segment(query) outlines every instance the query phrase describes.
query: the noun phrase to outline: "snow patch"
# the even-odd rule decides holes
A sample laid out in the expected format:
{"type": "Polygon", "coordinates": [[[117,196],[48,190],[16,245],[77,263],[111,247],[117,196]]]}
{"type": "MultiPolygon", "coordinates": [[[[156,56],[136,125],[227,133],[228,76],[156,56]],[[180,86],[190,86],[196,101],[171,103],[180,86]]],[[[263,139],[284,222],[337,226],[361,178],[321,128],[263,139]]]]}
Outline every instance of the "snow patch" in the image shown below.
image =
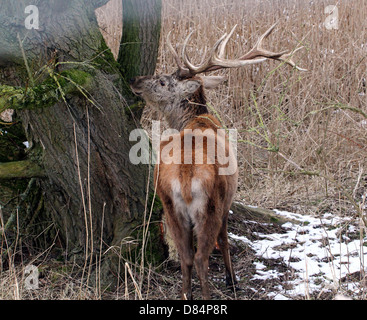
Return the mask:
{"type": "MultiPolygon", "coordinates": [[[[342,283],[342,279],[354,273],[363,272],[367,255],[367,251],[364,247],[367,239],[359,239],[359,230],[358,219],[347,217],[338,217],[327,213],[320,217],[292,213],[278,210],[274,210],[277,215],[296,221],[284,223],[282,227],[285,233],[274,233],[270,234],[260,233],[255,233],[258,240],[251,241],[246,237],[229,233],[229,237],[235,240],[244,242],[252,248],[260,261],[253,262],[257,271],[251,280],[260,280],[279,279],[280,284],[277,292],[268,293],[269,298],[280,300],[288,299],[287,297],[307,296],[316,293],[333,290],[338,291],[342,283]],[[290,272],[293,277],[284,277],[284,273],[265,266],[263,262],[268,259],[280,259],[290,272]]],[[[358,294],[359,288],[358,282],[349,282],[344,285],[344,290],[351,290],[358,294]]]]}

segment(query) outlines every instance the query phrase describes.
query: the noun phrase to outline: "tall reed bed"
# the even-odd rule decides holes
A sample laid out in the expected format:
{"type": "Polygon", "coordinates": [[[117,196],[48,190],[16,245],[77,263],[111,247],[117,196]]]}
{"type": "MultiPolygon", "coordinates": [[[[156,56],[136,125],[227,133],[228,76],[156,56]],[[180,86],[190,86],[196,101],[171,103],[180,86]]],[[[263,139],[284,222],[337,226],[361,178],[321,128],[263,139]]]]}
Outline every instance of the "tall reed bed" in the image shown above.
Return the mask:
{"type": "MultiPolygon", "coordinates": [[[[234,25],[239,25],[227,46],[227,57],[237,57],[248,51],[264,31],[277,21],[278,25],[265,42],[267,48],[276,51],[305,46],[293,56],[295,61],[308,72],[300,72],[274,61],[220,72],[228,77],[228,81],[220,89],[207,93],[210,105],[215,109],[227,126],[238,129],[238,158],[240,166],[240,190],[238,198],[250,204],[271,207],[286,208],[300,212],[334,210],[348,214],[356,213],[355,205],[361,198],[367,179],[366,143],[367,137],[367,94],[366,90],[367,42],[367,3],[363,0],[335,2],[337,12],[330,13],[330,1],[275,0],[263,1],[239,0],[185,0],[163,1],[161,44],[157,73],[171,73],[177,67],[165,43],[167,33],[172,30],[172,41],[179,51],[186,36],[192,31],[189,54],[193,61],[200,62],[206,52],[224,32],[229,32],[234,25]],[[337,29],[331,29],[327,24],[332,18],[337,19],[337,29]]],[[[142,124],[149,126],[151,119],[160,117],[147,107],[142,124]]]]}

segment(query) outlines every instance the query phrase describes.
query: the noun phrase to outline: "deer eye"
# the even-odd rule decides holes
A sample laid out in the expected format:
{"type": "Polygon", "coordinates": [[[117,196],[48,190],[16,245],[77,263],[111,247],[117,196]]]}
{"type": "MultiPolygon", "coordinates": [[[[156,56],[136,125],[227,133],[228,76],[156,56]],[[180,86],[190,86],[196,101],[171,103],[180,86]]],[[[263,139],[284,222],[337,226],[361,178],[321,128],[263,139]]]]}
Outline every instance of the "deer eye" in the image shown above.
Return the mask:
{"type": "Polygon", "coordinates": [[[160,80],[160,84],[161,86],[165,86],[165,82],[162,80],[160,80]]]}

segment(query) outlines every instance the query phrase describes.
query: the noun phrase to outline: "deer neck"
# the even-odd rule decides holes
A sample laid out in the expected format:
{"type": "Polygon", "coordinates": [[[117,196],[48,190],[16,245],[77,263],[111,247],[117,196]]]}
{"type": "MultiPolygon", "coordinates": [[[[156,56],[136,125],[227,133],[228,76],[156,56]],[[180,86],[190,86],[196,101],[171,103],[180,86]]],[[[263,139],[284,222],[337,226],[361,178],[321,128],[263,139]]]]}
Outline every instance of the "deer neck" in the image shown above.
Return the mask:
{"type": "Polygon", "coordinates": [[[182,131],[191,120],[200,115],[209,113],[206,104],[206,100],[205,95],[202,88],[199,88],[193,95],[190,99],[185,99],[173,104],[168,106],[164,112],[166,121],[167,121],[170,128],[182,131]]]}

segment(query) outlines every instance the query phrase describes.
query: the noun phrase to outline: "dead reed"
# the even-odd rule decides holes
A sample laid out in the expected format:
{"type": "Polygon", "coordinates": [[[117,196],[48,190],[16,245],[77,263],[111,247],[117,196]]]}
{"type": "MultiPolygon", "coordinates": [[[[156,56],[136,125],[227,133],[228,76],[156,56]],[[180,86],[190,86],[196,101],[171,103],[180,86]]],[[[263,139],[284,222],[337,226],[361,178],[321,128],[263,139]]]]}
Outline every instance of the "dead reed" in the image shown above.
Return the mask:
{"type": "MultiPolygon", "coordinates": [[[[329,1],[277,0],[258,1],[250,0],[163,0],[161,43],[156,73],[169,73],[175,70],[175,63],[165,44],[167,33],[172,30],[172,38],[179,48],[190,31],[194,31],[191,40],[190,55],[194,61],[200,61],[206,51],[222,34],[238,24],[237,30],[227,47],[228,57],[235,57],[250,49],[258,37],[273,23],[278,22],[277,28],[265,42],[268,47],[275,50],[295,48],[300,45],[305,47],[293,58],[308,72],[299,72],[273,61],[240,69],[219,72],[228,76],[228,81],[218,90],[208,93],[210,104],[218,113],[228,127],[237,129],[239,134],[238,155],[240,166],[240,190],[238,198],[250,204],[269,207],[286,208],[300,212],[315,212],[329,210],[347,214],[355,214],[355,201],[359,201],[366,183],[367,87],[366,83],[367,51],[367,3],[362,0],[351,1],[339,0],[335,4],[337,11],[331,14],[329,1]],[[331,29],[326,25],[332,18],[336,19],[338,29],[331,29]]],[[[115,55],[119,52],[116,37],[122,30],[121,19],[115,17],[121,6],[121,0],[111,0],[107,6],[98,12],[99,22],[108,32],[104,34],[115,55]]],[[[152,119],[158,119],[160,115],[147,107],[141,124],[148,129],[152,119]]]]}
{"type": "MultiPolygon", "coordinates": [[[[325,24],[331,15],[324,9],[331,4],[327,1],[277,0],[261,1],[223,0],[182,0],[164,1],[161,43],[157,73],[168,73],[174,71],[175,64],[165,45],[165,39],[168,32],[172,30],[172,37],[179,47],[190,31],[195,30],[191,42],[191,57],[200,62],[204,53],[222,34],[238,24],[236,32],[228,45],[228,57],[236,57],[250,49],[258,37],[273,23],[278,22],[278,26],[266,41],[267,47],[275,50],[292,49],[301,44],[305,48],[297,52],[293,59],[308,72],[300,72],[273,61],[240,69],[222,71],[228,78],[228,82],[218,90],[208,93],[209,100],[227,126],[239,130],[238,154],[241,180],[238,198],[250,204],[271,207],[286,208],[300,212],[333,210],[345,214],[355,214],[355,209],[352,201],[359,201],[366,182],[367,96],[366,79],[367,31],[366,26],[367,3],[361,0],[336,2],[338,29],[328,29],[325,24]]],[[[149,123],[154,115],[148,108],[142,123],[149,123]]]]}
{"type": "MultiPolygon", "coordinates": [[[[228,77],[228,81],[219,89],[208,93],[209,103],[216,110],[227,127],[238,129],[238,157],[240,168],[240,185],[237,198],[249,204],[315,214],[323,212],[354,216],[362,213],[364,207],[360,205],[367,186],[367,86],[366,82],[367,52],[367,2],[363,0],[336,0],[338,29],[328,29],[325,24],[330,14],[325,9],[331,2],[324,0],[307,1],[301,0],[269,0],[265,1],[245,0],[163,0],[161,43],[156,73],[169,73],[175,71],[175,63],[165,44],[166,34],[172,30],[172,41],[180,47],[190,31],[194,30],[190,46],[190,55],[194,61],[200,61],[205,52],[222,34],[238,24],[236,32],[229,43],[227,53],[229,57],[235,57],[250,49],[256,40],[269,26],[278,21],[277,28],[266,41],[267,48],[277,50],[294,48],[299,45],[305,46],[293,59],[308,72],[299,72],[273,61],[236,70],[220,71],[228,77]]],[[[59,264],[46,262],[42,265],[44,291],[25,291],[24,286],[24,265],[14,266],[14,253],[8,251],[10,265],[6,269],[0,266],[0,299],[42,298],[73,299],[77,298],[100,299],[104,291],[97,287],[91,287],[72,276],[74,267],[83,269],[84,266],[59,264]]],[[[125,268],[125,293],[121,297],[172,298],[179,274],[156,274],[151,269],[142,271],[139,267],[128,264],[125,268]]],[[[105,8],[98,10],[97,16],[107,42],[117,58],[122,29],[121,16],[121,0],[111,0],[105,8]]],[[[160,116],[147,107],[141,124],[148,128],[152,120],[160,116]]]]}

